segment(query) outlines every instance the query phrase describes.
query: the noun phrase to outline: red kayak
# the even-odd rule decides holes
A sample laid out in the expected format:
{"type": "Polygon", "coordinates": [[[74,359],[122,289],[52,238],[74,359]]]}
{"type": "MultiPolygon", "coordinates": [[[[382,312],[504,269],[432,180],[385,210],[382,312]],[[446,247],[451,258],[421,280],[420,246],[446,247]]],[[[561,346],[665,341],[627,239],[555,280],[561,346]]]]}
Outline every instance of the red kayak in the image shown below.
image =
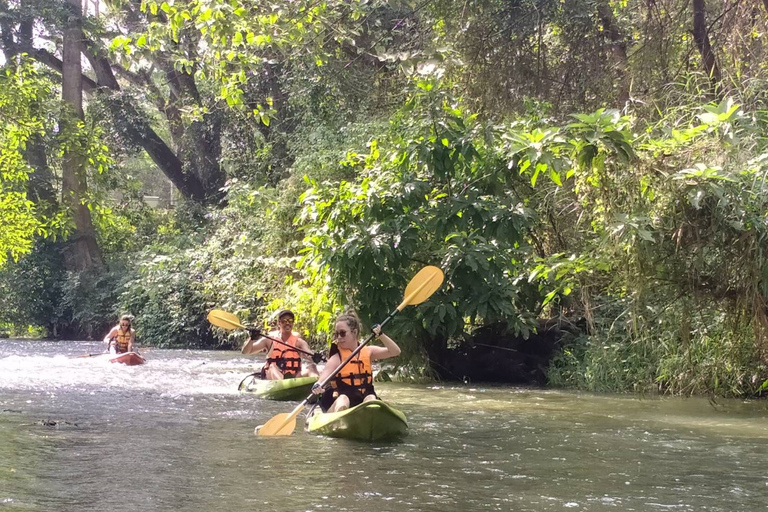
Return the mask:
{"type": "Polygon", "coordinates": [[[146,361],[141,355],[135,352],[128,352],[126,353],[120,354],[110,358],[110,362],[115,363],[119,363],[131,366],[144,364],[146,361]]]}

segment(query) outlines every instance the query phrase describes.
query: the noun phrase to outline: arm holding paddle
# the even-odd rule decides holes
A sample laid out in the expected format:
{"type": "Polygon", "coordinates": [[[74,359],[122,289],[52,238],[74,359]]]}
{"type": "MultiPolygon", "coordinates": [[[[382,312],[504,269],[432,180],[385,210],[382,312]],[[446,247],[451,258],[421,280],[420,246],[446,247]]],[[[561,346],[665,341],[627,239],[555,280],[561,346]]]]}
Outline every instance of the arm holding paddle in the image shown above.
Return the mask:
{"type": "Polygon", "coordinates": [[[384,347],[370,346],[371,360],[380,360],[397,356],[401,353],[401,349],[399,347],[394,341],[381,331],[381,325],[375,325],[372,330],[376,338],[381,341],[384,347]]]}
{"type": "Polygon", "coordinates": [[[116,341],[116,337],[119,326],[114,326],[105,337],[104,340],[105,343],[108,343],[107,352],[109,352],[111,348],[112,348],[116,341]]]}
{"type": "Polygon", "coordinates": [[[299,350],[301,357],[309,363],[313,363],[314,364],[319,363],[324,360],[323,354],[320,352],[312,352],[311,348],[306,340],[299,338],[298,339],[296,346],[299,350]]]}
{"type": "Polygon", "coordinates": [[[320,384],[330,380],[330,377],[336,373],[334,370],[342,363],[338,352],[329,358],[325,367],[318,377],[318,382],[315,383],[312,388],[312,394],[321,395],[325,390],[325,385],[320,384]]]}
{"type": "Polygon", "coordinates": [[[259,352],[270,349],[270,340],[261,335],[260,331],[253,329],[248,329],[251,335],[247,341],[243,346],[241,350],[241,353],[246,355],[259,353],[259,352]]]}
{"type": "Polygon", "coordinates": [[[131,329],[129,341],[128,346],[128,352],[134,352],[135,350],[135,330],[131,329]]]}

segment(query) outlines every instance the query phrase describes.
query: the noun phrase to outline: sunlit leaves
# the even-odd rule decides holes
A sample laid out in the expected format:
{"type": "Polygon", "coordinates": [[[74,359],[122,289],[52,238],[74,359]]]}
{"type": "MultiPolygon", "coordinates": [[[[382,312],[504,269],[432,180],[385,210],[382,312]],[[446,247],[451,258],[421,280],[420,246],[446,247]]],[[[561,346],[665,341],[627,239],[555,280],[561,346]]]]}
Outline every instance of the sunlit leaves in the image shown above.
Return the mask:
{"type": "Polygon", "coordinates": [[[309,181],[311,188],[301,197],[304,207],[299,220],[306,234],[303,266],[318,275],[329,274],[346,299],[362,305],[367,313],[383,315],[396,300],[407,277],[421,265],[428,263],[439,265],[446,272],[447,283],[437,297],[422,307],[425,328],[436,336],[454,336],[478,324],[500,320],[507,320],[511,327],[522,332],[527,330],[527,314],[520,306],[525,300],[515,277],[526,248],[524,233],[533,215],[504,186],[504,170],[494,159],[486,160],[485,134],[473,116],[464,114],[459,106],[445,99],[441,89],[420,88],[425,92],[405,109],[409,113],[398,121],[398,136],[391,143],[371,142],[366,153],[350,153],[346,164],[362,168],[360,182],[320,183],[309,181]],[[424,104],[439,105],[439,109],[419,111],[424,104]]]}
{"type": "MultiPolygon", "coordinates": [[[[139,49],[151,52],[160,52],[171,57],[179,69],[187,73],[205,73],[206,77],[219,82],[219,98],[226,101],[230,107],[244,107],[243,91],[248,80],[258,80],[266,66],[278,65],[293,57],[312,56],[310,60],[320,66],[326,57],[322,36],[331,25],[341,38],[347,28],[335,21],[370,8],[356,1],[339,0],[331,3],[310,1],[270,3],[234,0],[230,2],[214,0],[169,1],[143,0],[141,10],[149,15],[149,22],[144,33],[118,37],[113,40],[112,49],[121,51],[126,56],[139,49]]],[[[263,122],[268,123],[271,116],[258,108],[253,114],[263,122]]]]}
{"type": "Polygon", "coordinates": [[[28,175],[32,172],[23,155],[30,137],[44,131],[44,121],[40,116],[39,103],[45,100],[50,92],[50,84],[36,74],[30,66],[21,66],[14,70],[9,67],[0,68],[0,118],[3,122],[0,126],[0,267],[11,257],[14,261],[31,250],[34,235],[45,230],[45,220],[38,215],[34,203],[27,197],[26,190],[28,175]]]}

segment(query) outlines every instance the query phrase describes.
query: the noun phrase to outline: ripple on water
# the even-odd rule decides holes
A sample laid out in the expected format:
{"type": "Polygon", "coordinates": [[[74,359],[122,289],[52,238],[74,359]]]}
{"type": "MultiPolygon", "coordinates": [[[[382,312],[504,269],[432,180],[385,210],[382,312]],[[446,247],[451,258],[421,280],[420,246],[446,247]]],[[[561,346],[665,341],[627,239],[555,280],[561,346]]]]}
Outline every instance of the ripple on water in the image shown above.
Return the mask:
{"type": "Polygon", "coordinates": [[[251,371],[253,361],[231,352],[147,350],[148,365],[127,368],[91,358],[69,357],[100,349],[100,344],[41,344],[38,352],[31,344],[0,344],[0,498],[16,510],[192,511],[214,509],[220,512],[307,510],[396,511],[486,511],[632,510],[643,512],[668,509],[722,512],[763,509],[766,486],[764,464],[768,457],[765,407],[724,402],[715,410],[704,400],[641,400],[633,398],[486,386],[380,384],[376,390],[407,414],[411,433],[400,443],[371,445],[313,436],[298,428],[290,438],[260,438],[253,435],[254,426],[293,408],[293,404],[263,401],[236,392],[237,383],[251,371]],[[57,428],[38,423],[43,418],[70,422],[77,427],[57,428]],[[131,491],[118,503],[113,502],[115,487],[131,491]]]}

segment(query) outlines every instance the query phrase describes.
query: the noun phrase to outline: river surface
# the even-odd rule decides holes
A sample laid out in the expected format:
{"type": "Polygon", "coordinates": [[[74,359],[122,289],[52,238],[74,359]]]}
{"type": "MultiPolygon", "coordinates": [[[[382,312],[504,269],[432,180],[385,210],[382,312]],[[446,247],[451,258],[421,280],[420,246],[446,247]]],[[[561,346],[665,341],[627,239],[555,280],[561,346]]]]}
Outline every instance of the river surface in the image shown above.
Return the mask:
{"type": "Polygon", "coordinates": [[[93,342],[37,342],[0,340],[0,510],[19,511],[357,511],[746,511],[768,511],[768,403],[745,401],[612,396],[523,388],[444,384],[429,385],[377,384],[378,393],[408,415],[409,435],[398,442],[372,444],[318,437],[302,431],[302,420],[291,437],[255,437],[252,430],[278,413],[292,411],[293,403],[260,400],[237,392],[238,382],[251,371],[255,360],[235,352],[168,350],[148,350],[144,366],[128,367],[78,355],[99,352],[104,346],[93,342]]]}

